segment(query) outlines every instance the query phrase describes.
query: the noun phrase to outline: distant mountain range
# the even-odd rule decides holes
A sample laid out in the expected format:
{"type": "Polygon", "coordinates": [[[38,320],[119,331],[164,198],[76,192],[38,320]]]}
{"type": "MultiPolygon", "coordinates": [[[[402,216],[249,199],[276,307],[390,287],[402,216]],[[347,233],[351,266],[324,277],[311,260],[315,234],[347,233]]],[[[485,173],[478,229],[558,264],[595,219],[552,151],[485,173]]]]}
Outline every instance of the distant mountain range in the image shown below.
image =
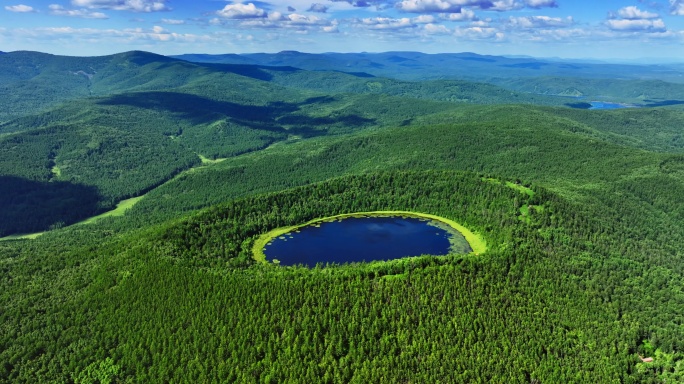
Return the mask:
{"type": "Polygon", "coordinates": [[[472,53],[442,54],[425,54],[417,52],[357,53],[335,53],[313,54],[290,51],[275,53],[209,55],[205,54],[191,54],[169,57],[145,52],[135,51],[100,57],[72,57],[25,51],[4,53],[0,59],[0,99],[6,102],[0,110],[0,122],[42,111],[65,101],[95,96],[104,96],[126,92],[171,89],[192,84],[212,78],[211,82],[223,83],[217,77],[236,76],[258,80],[287,87],[326,93],[380,93],[443,101],[453,101],[483,104],[502,103],[529,103],[543,105],[563,105],[570,102],[566,97],[574,97],[648,105],[658,105],[684,99],[684,66],[671,65],[653,66],[557,62],[524,57],[518,58],[480,55],[472,53]],[[424,80],[441,81],[431,83],[424,80]]]}
{"type": "MultiPolygon", "coordinates": [[[[207,81],[214,86],[221,84],[232,85],[236,76],[245,81],[249,79],[324,92],[381,93],[391,94],[399,92],[403,95],[436,100],[458,100],[486,104],[506,102],[563,105],[562,101],[520,94],[512,95],[507,91],[483,84],[468,86],[466,91],[459,91],[453,88],[444,94],[442,83],[439,87],[387,79],[372,79],[373,87],[368,87],[369,78],[376,77],[363,68],[349,67],[346,61],[333,57],[295,53],[285,53],[283,59],[271,58],[268,54],[252,55],[245,57],[237,55],[223,55],[212,61],[210,56],[200,55],[207,60],[192,63],[184,60],[138,51],[134,51],[99,57],[80,57],[58,56],[36,52],[21,51],[4,54],[0,60],[0,100],[5,100],[5,107],[0,110],[0,122],[41,111],[65,101],[94,96],[103,96],[127,92],[173,89],[207,81]],[[318,62],[323,69],[313,72],[310,68],[316,68],[318,62]]],[[[250,86],[241,90],[244,95],[250,86]]]]}
{"type": "Polygon", "coordinates": [[[350,72],[364,72],[377,76],[408,80],[445,79],[462,79],[480,81],[489,81],[496,78],[554,76],[559,77],[607,78],[614,79],[657,79],[676,82],[684,82],[684,71],[681,66],[671,65],[639,65],[613,64],[560,60],[539,59],[527,57],[511,57],[483,55],[468,52],[463,53],[428,54],[417,52],[350,53],[334,53],[312,54],[293,51],[283,51],[278,53],[234,54],[215,55],[201,54],[186,54],[172,57],[194,62],[265,65],[272,66],[290,66],[310,70],[330,70],[350,72]]]}

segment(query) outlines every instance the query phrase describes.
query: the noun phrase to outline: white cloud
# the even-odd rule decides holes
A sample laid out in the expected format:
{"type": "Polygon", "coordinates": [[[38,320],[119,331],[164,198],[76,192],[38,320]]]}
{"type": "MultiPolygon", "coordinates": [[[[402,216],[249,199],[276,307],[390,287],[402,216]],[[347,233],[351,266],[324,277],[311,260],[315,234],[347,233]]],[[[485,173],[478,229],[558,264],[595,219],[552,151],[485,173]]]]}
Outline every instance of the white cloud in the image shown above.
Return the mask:
{"type": "Polygon", "coordinates": [[[655,19],[660,18],[658,14],[646,11],[642,11],[635,6],[628,6],[618,10],[617,15],[621,18],[630,20],[647,19],[655,19]]]}
{"type": "Polygon", "coordinates": [[[285,20],[285,19],[282,14],[282,13],[275,11],[276,12],[271,12],[267,14],[267,18],[272,21],[285,20]]]}
{"type": "Polygon", "coordinates": [[[233,7],[239,4],[233,4],[216,13],[224,17],[222,18],[215,18],[209,21],[209,25],[218,25],[232,27],[236,26],[245,29],[288,29],[292,30],[296,33],[306,34],[310,31],[319,31],[327,33],[334,33],[339,32],[338,27],[339,22],[336,20],[331,20],[313,15],[307,15],[295,13],[285,14],[275,11],[270,12],[257,8],[251,3],[245,5],[240,3],[240,7],[233,7]]]}
{"type": "MultiPolygon", "coordinates": [[[[400,9],[406,12],[423,13],[435,12],[444,13],[461,13],[463,7],[467,7],[475,9],[494,11],[509,11],[524,8],[525,4],[518,0],[427,0],[403,0],[395,4],[396,8],[400,9]]],[[[539,2],[548,3],[548,0],[528,0],[528,2],[539,2]]]]}
{"type": "Polygon", "coordinates": [[[60,5],[54,4],[49,5],[50,14],[54,15],[63,16],[84,18],[91,19],[106,19],[109,17],[105,14],[100,12],[94,12],[86,9],[72,10],[66,9],[60,5]]]}
{"type": "Polygon", "coordinates": [[[435,20],[434,16],[430,15],[420,15],[420,16],[413,18],[413,22],[417,24],[426,24],[433,23],[435,20]]]}
{"type": "Polygon", "coordinates": [[[660,19],[651,20],[643,19],[634,20],[626,19],[612,19],[606,21],[606,25],[613,31],[640,32],[664,32],[667,30],[664,22],[660,19]]]}
{"type": "Polygon", "coordinates": [[[356,25],[363,27],[367,29],[376,30],[397,30],[411,28],[415,28],[416,26],[410,18],[402,18],[398,19],[381,17],[376,17],[374,18],[365,18],[358,21],[356,25]]]}
{"type": "Polygon", "coordinates": [[[285,17],[288,24],[293,25],[316,25],[327,24],[328,21],[315,16],[309,16],[293,13],[285,17]]]}
{"type": "Polygon", "coordinates": [[[525,0],[525,5],[530,8],[538,9],[541,8],[554,8],[558,7],[557,1],[553,0],[525,0]]]}
{"type": "Polygon", "coordinates": [[[514,0],[499,0],[492,2],[493,6],[487,9],[495,11],[503,12],[507,11],[516,10],[523,8],[524,4],[518,1],[514,0]]]}
{"type": "Polygon", "coordinates": [[[182,25],[187,23],[184,20],[170,19],[163,18],[161,21],[162,23],[172,25],[182,25]]]}
{"type": "Polygon", "coordinates": [[[527,17],[510,17],[508,20],[508,24],[513,27],[522,28],[561,28],[573,25],[574,21],[572,17],[562,18],[555,18],[547,16],[529,16],[527,17]]]}
{"type": "Polygon", "coordinates": [[[398,8],[406,12],[420,13],[431,12],[444,12],[457,13],[461,11],[461,5],[455,4],[448,0],[404,0],[397,4],[397,8],[398,8]]]}
{"type": "Polygon", "coordinates": [[[684,0],[670,0],[671,9],[671,13],[674,15],[684,16],[684,0]]]}
{"type": "Polygon", "coordinates": [[[326,13],[329,8],[325,5],[320,3],[314,3],[306,10],[309,12],[326,13]]]}
{"type": "Polygon", "coordinates": [[[445,35],[453,33],[450,29],[443,25],[429,23],[424,26],[424,30],[427,34],[432,35],[445,35]]]}
{"type": "Polygon", "coordinates": [[[134,43],[159,42],[194,43],[203,42],[214,42],[218,43],[224,41],[217,35],[208,35],[180,34],[167,31],[160,27],[156,26],[151,29],[134,28],[132,29],[105,29],[65,27],[24,29],[17,29],[13,30],[13,35],[31,39],[50,40],[66,40],[84,41],[91,43],[96,42],[101,44],[105,43],[128,44],[134,43]]]}
{"type": "Polygon", "coordinates": [[[644,32],[654,34],[658,34],[667,33],[667,29],[662,19],[660,19],[658,14],[641,10],[635,6],[624,7],[617,11],[617,14],[609,14],[610,19],[604,23],[611,31],[620,32],[644,32]]]}
{"type": "Polygon", "coordinates": [[[217,11],[217,15],[230,19],[241,19],[262,18],[268,16],[265,10],[258,8],[252,3],[245,4],[239,3],[226,5],[222,10],[217,11]]]}
{"type": "Polygon", "coordinates": [[[491,40],[500,41],[505,38],[505,34],[497,29],[488,27],[468,27],[466,28],[458,28],[454,31],[454,35],[458,37],[463,39],[474,40],[491,40]]]}
{"type": "Polygon", "coordinates": [[[443,13],[439,15],[441,19],[452,21],[474,21],[478,19],[474,12],[468,9],[462,8],[460,12],[454,13],[443,13]]]}
{"type": "Polygon", "coordinates": [[[35,9],[32,7],[27,5],[19,4],[20,5],[6,6],[4,8],[5,10],[18,13],[26,13],[35,12],[35,9]]]}
{"type": "Polygon", "coordinates": [[[568,29],[548,29],[536,30],[535,33],[534,39],[538,41],[546,41],[550,40],[561,41],[570,41],[575,42],[581,39],[588,38],[597,38],[596,34],[586,29],[582,28],[570,28],[568,29]]]}
{"type": "Polygon", "coordinates": [[[327,25],[320,29],[324,32],[327,33],[339,33],[340,31],[338,27],[338,23],[337,20],[335,20],[329,25],[327,25]]]}
{"type": "Polygon", "coordinates": [[[166,4],[167,0],[71,0],[72,5],[93,9],[108,9],[124,11],[143,12],[148,12],[167,11],[171,9],[166,4]]]}

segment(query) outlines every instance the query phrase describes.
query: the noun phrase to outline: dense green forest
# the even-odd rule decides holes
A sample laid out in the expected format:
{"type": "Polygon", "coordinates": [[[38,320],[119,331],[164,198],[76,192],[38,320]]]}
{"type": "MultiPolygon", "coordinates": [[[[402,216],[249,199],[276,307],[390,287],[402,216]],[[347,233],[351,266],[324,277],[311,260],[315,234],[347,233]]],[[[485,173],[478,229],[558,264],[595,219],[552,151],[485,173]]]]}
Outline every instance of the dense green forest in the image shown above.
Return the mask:
{"type": "MultiPolygon", "coordinates": [[[[684,381],[684,252],[684,166],[681,110],[677,106],[601,111],[567,108],[567,99],[512,92],[495,86],[458,80],[411,82],[375,77],[347,65],[347,73],[264,66],[291,64],[268,55],[229,57],[238,64],[196,64],[139,52],[99,58],[69,58],[30,53],[3,54],[0,77],[8,94],[18,95],[32,88],[38,99],[6,99],[9,113],[0,122],[0,235],[47,231],[36,239],[0,240],[0,383],[193,382],[355,382],[668,383],[684,381]],[[254,240],[269,230],[331,215],[378,210],[426,212],[453,220],[482,235],[489,249],[481,254],[415,257],[383,262],[289,267],[254,262],[251,251],[254,240]],[[40,89],[65,70],[86,72],[70,75],[90,82],[85,91],[76,83],[43,95],[40,89]],[[75,224],[135,195],[143,197],[122,216],[75,224]],[[655,358],[644,364],[639,356],[655,358]]],[[[529,72],[528,61],[466,55],[441,59],[474,62],[483,59],[529,72]]],[[[435,64],[419,54],[383,55],[388,72],[406,55],[429,70],[435,64]]],[[[341,56],[319,55],[308,64],[335,71],[341,56]]],[[[600,79],[600,68],[590,68],[599,82],[625,90],[634,85],[600,79]]],[[[540,65],[551,72],[565,69],[540,65]]],[[[534,80],[548,85],[549,76],[534,80]]],[[[289,59],[306,60],[294,52],[289,59]]]]}
{"type": "MultiPolygon", "coordinates": [[[[15,262],[5,264],[3,321],[14,324],[4,340],[5,379],[12,382],[69,379],[115,378],[120,381],[200,381],[281,382],[293,377],[314,382],[418,381],[597,382],[644,382],[655,379],[649,369],[639,369],[637,353],[648,354],[651,342],[668,355],[681,348],[677,324],[683,304],[680,292],[666,288],[680,275],[663,267],[654,270],[637,249],[628,248],[633,241],[628,227],[602,221],[601,210],[583,209],[540,187],[532,186],[533,196],[476,174],[445,172],[392,172],[347,177],[284,192],[246,198],[217,206],[192,217],[152,228],[137,235],[114,235],[107,230],[91,232],[89,240],[75,227],[62,233],[48,234],[25,247],[6,242],[3,249],[15,262]],[[313,270],[254,265],[250,258],[252,240],[269,229],[331,214],[380,209],[406,209],[443,215],[483,233],[491,249],[482,256],[421,257],[392,262],[350,265],[313,270]],[[650,291],[651,300],[669,299],[667,312],[639,298],[650,291]],[[23,294],[23,285],[11,282],[29,277],[34,289],[23,294]],[[521,206],[533,207],[522,221],[521,206]],[[614,252],[625,241],[621,255],[614,252]]],[[[664,366],[665,372],[680,379],[673,366],[664,366]]]]}

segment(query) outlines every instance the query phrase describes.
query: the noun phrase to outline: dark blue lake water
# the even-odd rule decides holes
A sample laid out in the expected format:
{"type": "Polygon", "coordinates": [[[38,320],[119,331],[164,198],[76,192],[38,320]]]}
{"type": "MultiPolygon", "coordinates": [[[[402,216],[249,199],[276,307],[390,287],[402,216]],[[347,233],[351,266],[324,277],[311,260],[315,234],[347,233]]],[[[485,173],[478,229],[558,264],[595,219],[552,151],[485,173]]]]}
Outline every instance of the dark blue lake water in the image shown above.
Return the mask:
{"type": "Polygon", "coordinates": [[[602,102],[594,101],[589,103],[593,106],[591,106],[590,110],[603,110],[616,109],[627,108],[631,108],[633,107],[625,104],[618,103],[604,102],[602,102]]]}
{"type": "Polygon", "coordinates": [[[436,225],[436,222],[414,218],[390,217],[366,217],[364,218],[347,218],[332,222],[323,222],[305,227],[275,239],[264,248],[264,253],[269,261],[276,259],[284,266],[301,264],[312,267],[319,263],[346,263],[379,260],[387,260],[426,254],[435,255],[445,255],[451,253],[470,253],[471,247],[459,232],[444,225],[436,225]]]}

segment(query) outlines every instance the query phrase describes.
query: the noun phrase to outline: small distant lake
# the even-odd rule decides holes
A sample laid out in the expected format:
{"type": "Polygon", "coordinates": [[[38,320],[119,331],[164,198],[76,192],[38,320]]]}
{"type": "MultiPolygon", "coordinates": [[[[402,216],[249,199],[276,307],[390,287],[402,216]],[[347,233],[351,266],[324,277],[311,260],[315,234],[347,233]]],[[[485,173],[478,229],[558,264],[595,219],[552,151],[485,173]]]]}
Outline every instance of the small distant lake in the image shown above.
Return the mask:
{"type": "Polygon", "coordinates": [[[395,259],[426,254],[433,255],[445,255],[451,253],[468,253],[472,251],[470,246],[461,233],[445,224],[436,221],[409,217],[351,217],[329,222],[320,222],[301,228],[297,231],[285,234],[271,241],[264,249],[267,260],[272,261],[276,259],[284,266],[303,264],[312,267],[319,263],[344,263],[395,259]]]}
{"type": "Polygon", "coordinates": [[[638,108],[641,106],[631,104],[617,103],[611,102],[593,101],[589,102],[583,101],[578,101],[580,102],[568,103],[565,105],[576,109],[601,110],[607,110],[627,108],[638,108]]]}
{"type": "Polygon", "coordinates": [[[592,101],[591,103],[590,101],[591,107],[588,109],[593,110],[608,110],[613,109],[630,108],[634,108],[635,106],[620,103],[602,102],[596,101],[592,101]]]}

